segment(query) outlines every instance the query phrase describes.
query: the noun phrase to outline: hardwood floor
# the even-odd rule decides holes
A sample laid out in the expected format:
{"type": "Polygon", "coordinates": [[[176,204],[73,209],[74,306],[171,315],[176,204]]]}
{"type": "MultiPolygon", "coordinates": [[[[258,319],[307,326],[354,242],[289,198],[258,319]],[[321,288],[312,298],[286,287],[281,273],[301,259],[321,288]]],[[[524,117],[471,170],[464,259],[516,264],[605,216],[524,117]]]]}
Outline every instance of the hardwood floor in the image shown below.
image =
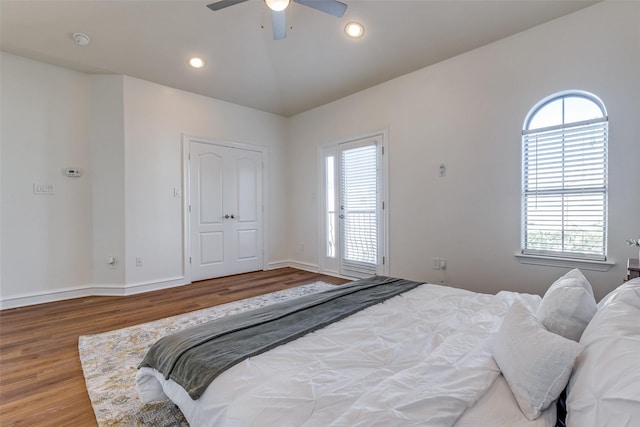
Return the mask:
{"type": "Polygon", "coordinates": [[[86,390],[78,353],[78,336],[104,332],[229,302],[321,280],[329,283],[342,284],[347,280],[290,268],[245,274],[197,282],[190,285],[125,297],[88,297],[0,311],[0,426],[97,426],[86,390]]]}

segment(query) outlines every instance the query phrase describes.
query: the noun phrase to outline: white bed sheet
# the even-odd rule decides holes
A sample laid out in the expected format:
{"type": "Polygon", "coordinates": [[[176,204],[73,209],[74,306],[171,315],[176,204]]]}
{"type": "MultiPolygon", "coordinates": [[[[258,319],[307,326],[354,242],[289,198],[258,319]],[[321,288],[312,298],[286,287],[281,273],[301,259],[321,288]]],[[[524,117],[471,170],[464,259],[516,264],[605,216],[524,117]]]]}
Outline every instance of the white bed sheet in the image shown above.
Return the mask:
{"type": "Polygon", "coordinates": [[[540,296],[503,292],[493,296],[443,286],[426,284],[292,342],[240,363],[219,376],[196,402],[181,387],[150,368],[139,369],[137,376],[137,388],[142,399],[147,402],[169,398],[179,406],[191,426],[358,426],[405,426],[416,425],[439,426],[490,426],[531,427],[554,426],[556,409],[552,406],[538,420],[531,422],[524,417],[491,356],[488,343],[511,303],[517,298],[534,311],[540,300],[540,296]]]}

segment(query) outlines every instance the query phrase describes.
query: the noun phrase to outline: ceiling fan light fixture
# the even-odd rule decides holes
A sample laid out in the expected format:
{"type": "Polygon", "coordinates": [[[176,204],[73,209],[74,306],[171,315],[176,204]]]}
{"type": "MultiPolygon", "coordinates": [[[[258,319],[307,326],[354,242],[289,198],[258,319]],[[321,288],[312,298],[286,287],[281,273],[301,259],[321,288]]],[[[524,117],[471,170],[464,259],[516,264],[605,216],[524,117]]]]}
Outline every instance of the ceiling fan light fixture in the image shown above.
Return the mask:
{"type": "Polygon", "coordinates": [[[264,0],[266,5],[273,11],[277,12],[285,10],[289,5],[290,4],[290,0],[264,0]]]}
{"type": "Polygon", "coordinates": [[[346,24],[345,28],[345,32],[349,37],[354,38],[359,38],[363,36],[364,34],[364,28],[361,23],[355,22],[350,22],[346,24]]]}
{"type": "Polygon", "coordinates": [[[189,61],[190,66],[194,68],[202,68],[205,64],[203,60],[201,58],[197,57],[192,57],[189,61]]]}

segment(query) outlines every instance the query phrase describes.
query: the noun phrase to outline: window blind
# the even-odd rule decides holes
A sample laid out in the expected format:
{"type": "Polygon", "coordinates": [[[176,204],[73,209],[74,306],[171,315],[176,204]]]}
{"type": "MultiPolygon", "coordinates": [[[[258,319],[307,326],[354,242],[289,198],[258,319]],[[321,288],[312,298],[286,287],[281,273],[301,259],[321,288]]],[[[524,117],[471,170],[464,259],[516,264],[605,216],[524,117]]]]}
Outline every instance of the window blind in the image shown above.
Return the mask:
{"type": "Polygon", "coordinates": [[[378,217],[377,208],[378,204],[377,189],[377,146],[376,143],[353,148],[342,151],[341,207],[341,219],[343,240],[342,261],[341,259],[343,269],[363,275],[372,275],[376,273],[378,253],[377,248],[378,217]]]}
{"type": "Polygon", "coordinates": [[[523,130],[523,253],[600,260],[604,260],[606,255],[607,193],[607,154],[608,122],[606,117],[532,130],[523,130]]]}

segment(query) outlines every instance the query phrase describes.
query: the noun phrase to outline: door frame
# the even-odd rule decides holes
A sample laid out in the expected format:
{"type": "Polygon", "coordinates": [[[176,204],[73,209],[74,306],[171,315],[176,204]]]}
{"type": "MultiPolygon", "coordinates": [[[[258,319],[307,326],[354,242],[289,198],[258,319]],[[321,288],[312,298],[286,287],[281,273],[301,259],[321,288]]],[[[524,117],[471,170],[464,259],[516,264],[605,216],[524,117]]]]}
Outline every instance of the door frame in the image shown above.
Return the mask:
{"type": "Polygon", "coordinates": [[[182,215],[183,237],[183,269],[186,283],[192,283],[191,244],[190,204],[191,184],[190,180],[191,172],[190,166],[191,142],[194,142],[219,146],[260,152],[262,156],[262,226],[260,231],[262,235],[262,271],[267,270],[268,260],[268,234],[265,230],[268,223],[268,197],[266,197],[268,186],[268,147],[213,138],[200,137],[186,134],[182,134],[182,193],[183,211],[182,215]]]}
{"type": "Polygon", "coordinates": [[[380,145],[383,153],[380,157],[382,172],[380,194],[380,202],[384,203],[384,207],[381,220],[383,228],[380,238],[382,239],[382,257],[385,259],[379,274],[386,275],[390,275],[390,246],[389,233],[390,203],[389,180],[389,149],[388,128],[356,135],[324,143],[318,145],[318,157],[317,166],[318,170],[317,187],[317,191],[319,202],[317,205],[318,209],[318,259],[317,263],[319,272],[334,275],[340,275],[340,268],[338,264],[337,270],[329,268],[325,262],[326,226],[324,219],[326,208],[326,200],[325,196],[326,192],[324,176],[325,176],[324,165],[325,152],[328,148],[335,147],[337,152],[338,145],[363,139],[376,137],[380,137],[381,141],[380,145]]]}

